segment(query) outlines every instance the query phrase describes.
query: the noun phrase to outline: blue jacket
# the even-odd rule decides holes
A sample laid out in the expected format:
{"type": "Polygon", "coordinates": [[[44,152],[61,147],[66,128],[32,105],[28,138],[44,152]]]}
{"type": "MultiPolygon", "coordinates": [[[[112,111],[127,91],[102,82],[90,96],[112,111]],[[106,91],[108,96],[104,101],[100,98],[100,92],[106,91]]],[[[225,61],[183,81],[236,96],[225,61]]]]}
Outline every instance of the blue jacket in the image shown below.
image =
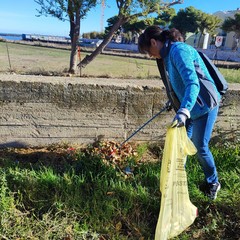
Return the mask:
{"type": "Polygon", "coordinates": [[[216,87],[214,82],[207,69],[203,61],[196,50],[192,47],[182,42],[173,42],[171,43],[167,42],[161,51],[161,55],[164,61],[172,87],[179,100],[181,104],[180,108],[185,108],[189,110],[191,119],[195,119],[200,117],[208,112],[212,109],[219,104],[221,97],[216,87]],[[203,79],[203,81],[199,81],[199,77],[203,79]],[[201,83],[205,82],[204,85],[201,83]]]}

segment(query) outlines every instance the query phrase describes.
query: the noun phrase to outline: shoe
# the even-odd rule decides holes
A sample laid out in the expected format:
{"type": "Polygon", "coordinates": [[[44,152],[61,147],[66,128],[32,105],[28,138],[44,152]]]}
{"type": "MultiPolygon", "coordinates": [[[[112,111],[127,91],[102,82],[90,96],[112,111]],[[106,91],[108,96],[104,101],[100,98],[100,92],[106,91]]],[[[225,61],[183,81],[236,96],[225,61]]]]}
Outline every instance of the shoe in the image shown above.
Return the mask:
{"type": "Polygon", "coordinates": [[[212,200],[215,200],[217,198],[217,194],[221,187],[220,183],[218,182],[211,184],[204,182],[206,183],[201,184],[199,187],[200,190],[207,196],[212,200]]]}

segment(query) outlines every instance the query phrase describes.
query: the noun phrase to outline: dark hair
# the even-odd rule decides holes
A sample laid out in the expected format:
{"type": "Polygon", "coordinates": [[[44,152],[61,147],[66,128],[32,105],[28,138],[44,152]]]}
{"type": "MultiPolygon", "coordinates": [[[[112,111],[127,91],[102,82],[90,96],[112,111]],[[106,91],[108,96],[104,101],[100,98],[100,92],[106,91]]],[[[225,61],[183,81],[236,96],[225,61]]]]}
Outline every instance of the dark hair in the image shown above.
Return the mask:
{"type": "Polygon", "coordinates": [[[184,40],[180,31],[175,28],[173,28],[169,30],[164,30],[159,27],[160,26],[152,25],[154,26],[150,26],[147,28],[145,30],[139,37],[138,42],[138,49],[140,53],[146,53],[151,45],[151,39],[154,39],[160,41],[164,43],[168,40],[170,40],[174,42],[181,41],[179,42],[183,42],[184,40]]]}

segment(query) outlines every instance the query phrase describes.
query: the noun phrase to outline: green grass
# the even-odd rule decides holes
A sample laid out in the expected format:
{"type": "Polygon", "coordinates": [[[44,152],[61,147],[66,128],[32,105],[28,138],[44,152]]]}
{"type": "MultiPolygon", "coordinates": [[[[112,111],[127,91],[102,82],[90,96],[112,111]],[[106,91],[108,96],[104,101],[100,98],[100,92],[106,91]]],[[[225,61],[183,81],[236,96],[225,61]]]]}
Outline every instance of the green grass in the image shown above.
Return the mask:
{"type": "MultiPolygon", "coordinates": [[[[12,43],[0,42],[0,72],[8,72],[10,69],[6,45],[7,44],[9,52],[11,67],[12,71],[21,74],[62,75],[66,74],[69,66],[70,50],[68,49],[63,49],[49,48],[41,46],[35,46],[12,43]]],[[[159,72],[154,60],[106,55],[99,55],[95,60],[84,68],[81,73],[83,77],[96,77],[119,78],[133,78],[138,79],[159,78],[159,72]]],[[[220,68],[221,72],[229,83],[240,83],[240,70],[226,69],[220,68]]],[[[83,59],[87,53],[82,51],[81,58],[83,59]]]]}
{"type": "MultiPolygon", "coordinates": [[[[7,43],[9,51],[11,66],[12,71],[21,74],[61,75],[66,74],[69,66],[70,50],[58,49],[36,46],[24,45],[13,43],[7,43]]],[[[96,77],[119,78],[159,78],[159,73],[154,60],[150,60],[107,55],[99,55],[92,63],[82,70],[82,76],[87,77],[96,77]]],[[[6,42],[0,42],[0,72],[8,72],[10,69],[6,45],[6,42]]],[[[87,53],[82,51],[81,58],[83,59],[87,53]]]]}
{"type": "MultiPolygon", "coordinates": [[[[160,161],[141,162],[150,146],[142,145],[137,149],[139,154],[138,158],[128,158],[121,167],[129,165],[134,173],[130,175],[124,174],[122,169],[113,164],[108,164],[99,155],[79,150],[71,156],[66,150],[64,154],[58,154],[57,149],[51,149],[45,154],[36,153],[32,154],[13,154],[13,149],[6,149],[0,152],[0,239],[40,239],[44,240],[51,239],[109,239],[113,240],[138,239],[153,239],[160,206],[159,178],[160,168],[160,161]]],[[[199,191],[198,186],[203,179],[203,175],[195,157],[189,159],[186,166],[188,177],[190,200],[199,208],[199,216],[191,226],[175,239],[182,240],[200,239],[205,240],[234,240],[240,239],[240,209],[239,205],[240,197],[239,191],[240,187],[240,162],[239,145],[232,146],[230,142],[222,146],[211,146],[217,164],[222,188],[216,201],[211,202],[199,191]]],[[[42,73],[63,73],[68,68],[69,56],[69,50],[30,46],[8,43],[12,70],[20,74],[42,73]]],[[[101,55],[82,72],[86,76],[94,76],[128,78],[153,78],[159,75],[155,62],[151,60],[101,55]]],[[[5,43],[0,41],[0,72],[9,72],[9,66],[5,43]]],[[[228,82],[239,82],[240,76],[239,70],[221,69],[228,82]]],[[[161,157],[162,148],[158,146],[151,146],[151,152],[161,157]]]]}
{"type": "MultiPolygon", "coordinates": [[[[144,145],[137,148],[139,157],[124,159],[125,165],[130,163],[133,174],[127,175],[123,173],[123,164],[121,169],[115,164],[109,164],[99,155],[81,149],[70,155],[67,150],[61,154],[52,155],[57,149],[52,149],[41,156],[37,154],[14,154],[12,149],[2,150],[0,160],[0,239],[100,239],[122,240],[127,239],[153,239],[160,206],[159,178],[160,174],[160,161],[142,161],[148,148],[144,145]]],[[[240,210],[239,206],[240,196],[240,181],[239,146],[218,148],[214,146],[212,150],[215,157],[222,188],[216,201],[211,202],[199,191],[197,187],[204,177],[195,157],[189,159],[186,167],[188,176],[190,200],[198,207],[199,215],[193,224],[175,239],[183,240],[202,239],[217,240],[215,239],[230,240],[239,239],[240,227],[240,210]]],[[[158,154],[161,158],[162,152],[158,149],[158,154]]]]}
{"type": "Polygon", "coordinates": [[[225,69],[221,68],[220,70],[222,74],[223,74],[226,79],[228,83],[240,83],[240,69],[236,70],[237,69],[225,69]]]}

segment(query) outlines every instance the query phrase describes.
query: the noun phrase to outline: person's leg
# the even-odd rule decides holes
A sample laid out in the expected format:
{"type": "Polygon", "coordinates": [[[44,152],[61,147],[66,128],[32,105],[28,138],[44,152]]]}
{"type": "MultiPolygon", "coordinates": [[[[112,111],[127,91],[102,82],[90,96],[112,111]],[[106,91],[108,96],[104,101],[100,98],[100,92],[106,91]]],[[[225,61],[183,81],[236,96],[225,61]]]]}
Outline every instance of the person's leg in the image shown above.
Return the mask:
{"type": "Polygon", "coordinates": [[[192,138],[193,126],[193,120],[191,119],[187,119],[186,122],[186,128],[187,134],[190,139],[192,138]]]}
{"type": "Polygon", "coordinates": [[[193,121],[192,124],[193,129],[192,130],[192,140],[197,149],[198,159],[201,166],[205,175],[205,179],[207,183],[212,184],[217,183],[218,181],[218,176],[213,156],[209,148],[209,143],[214,125],[217,117],[218,111],[218,106],[211,111],[200,118],[193,121]]]}

